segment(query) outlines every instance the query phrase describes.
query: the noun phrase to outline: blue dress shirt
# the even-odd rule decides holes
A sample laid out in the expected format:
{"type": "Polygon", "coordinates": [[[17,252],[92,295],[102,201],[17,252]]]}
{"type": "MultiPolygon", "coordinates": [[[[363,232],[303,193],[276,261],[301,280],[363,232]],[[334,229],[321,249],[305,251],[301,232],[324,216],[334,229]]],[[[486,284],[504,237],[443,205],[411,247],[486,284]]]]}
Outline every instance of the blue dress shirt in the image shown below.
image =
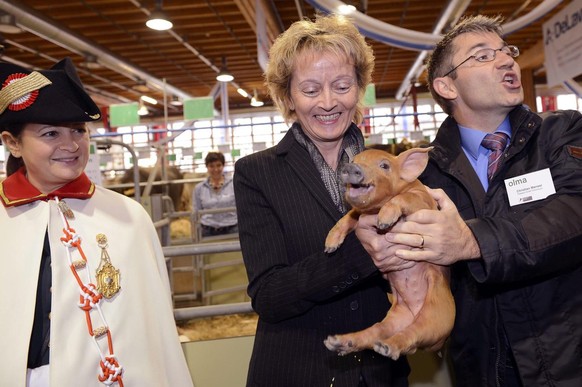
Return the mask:
{"type": "MultiPolygon", "coordinates": [[[[483,147],[481,143],[487,133],[482,131],[458,125],[460,131],[461,143],[462,148],[482,184],[485,191],[487,191],[489,183],[488,181],[487,174],[488,158],[491,151],[483,147]]],[[[506,147],[508,146],[511,140],[511,127],[507,116],[505,119],[494,132],[503,132],[509,137],[506,147]]]]}

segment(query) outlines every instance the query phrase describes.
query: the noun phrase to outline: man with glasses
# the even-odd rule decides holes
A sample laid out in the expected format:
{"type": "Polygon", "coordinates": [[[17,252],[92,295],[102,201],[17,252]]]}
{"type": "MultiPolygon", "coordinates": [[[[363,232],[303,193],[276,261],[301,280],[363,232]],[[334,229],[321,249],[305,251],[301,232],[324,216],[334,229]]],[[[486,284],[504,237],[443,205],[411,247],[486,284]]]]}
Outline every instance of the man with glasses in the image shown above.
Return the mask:
{"type": "Polygon", "coordinates": [[[451,266],[451,286],[457,306],[456,322],[449,343],[449,354],[453,364],[456,386],[479,387],[582,386],[582,115],[576,111],[561,111],[537,114],[524,105],[520,69],[515,59],[519,54],[519,48],[505,44],[501,29],[501,19],[477,16],[463,20],[448,32],[437,45],[428,63],[429,88],[434,98],[449,116],[441,126],[433,143],[429,164],[421,178],[439,205],[439,210],[422,210],[403,219],[384,235],[375,232],[376,216],[360,217],[358,236],[381,270],[391,270],[412,261],[425,261],[451,266]]]}
{"type": "Polygon", "coordinates": [[[497,49],[488,48],[484,48],[477,51],[472,55],[468,57],[460,63],[442,76],[444,77],[448,76],[462,65],[468,61],[472,59],[478,62],[489,62],[495,60],[497,51],[502,52],[514,58],[518,57],[520,53],[518,47],[512,45],[508,45],[504,44],[501,48],[497,49]]]}

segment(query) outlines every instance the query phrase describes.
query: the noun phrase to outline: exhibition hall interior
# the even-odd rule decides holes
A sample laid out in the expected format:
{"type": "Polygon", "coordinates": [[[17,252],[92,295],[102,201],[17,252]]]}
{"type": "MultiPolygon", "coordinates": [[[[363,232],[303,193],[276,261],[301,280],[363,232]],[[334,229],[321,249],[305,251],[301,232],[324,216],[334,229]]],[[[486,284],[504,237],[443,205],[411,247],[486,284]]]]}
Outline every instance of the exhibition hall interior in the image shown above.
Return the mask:
{"type": "MultiPolygon", "coordinates": [[[[247,293],[248,281],[237,232],[205,234],[201,221],[208,215],[237,210],[231,206],[220,209],[196,208],[195,190],[209,176],[205,158],[214,151],[224,155],[224,172],[231,177],[237,160],[279,144],[290,127],[270,98],[264,75],[273,41],[296,21],[315,18],[317,14],[342,13],[349,16],[374,50],[375,68],[364,98],[364,120],[359,125],[367,145],[381,145],[393,153],[431,142],[447,116],[431,96],[427,86],[426,60],[442,35],[464,17],[475,15],[502,16],[506,43],[520,48],[516,61],[521,68],[525,102],[535,113],[559,109],[582,110],[581,27],[582,1],[528,0],[91,0],[0,0],[0,60],[32,70],[47,69],[66,57],[70,57],[87,92],[101,110],[102,120],[89,123],[92,150],[86,174],[97,184],[130,197],[143,205],[153,219],[166,259],[176,324],[194,384],[198,387],[244,387],[258,319],[247,293]],[[576,71],[565,62],[576,61],[576,71]]],[[[453,386],[447,363],[440,354],[420,351],[411,356],[410,387],[442,387],[453,386]]],[[[5,179],[6,148],[0,155],[0,179],[5,179]]]]}

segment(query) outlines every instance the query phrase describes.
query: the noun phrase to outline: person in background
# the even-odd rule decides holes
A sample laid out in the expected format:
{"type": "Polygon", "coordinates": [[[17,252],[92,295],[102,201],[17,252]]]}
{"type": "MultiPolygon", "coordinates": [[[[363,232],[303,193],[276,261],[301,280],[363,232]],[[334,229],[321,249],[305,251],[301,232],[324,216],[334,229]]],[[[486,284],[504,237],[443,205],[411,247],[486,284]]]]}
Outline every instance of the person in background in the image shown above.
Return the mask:
{"type": "Polygon", "coordinates": [[[4,349],[0,355],[0,385],[14,387],[107,386],[192,387],[192,382],[178,338],[173,313],[166,264],[157,233],[147,212],[136,201],[92,183],[84,172],[89,156],[89,134],[86,123],[101,119],[100,110],[85,91],[70,58],[66,58],[47,70],[32,71],[14,64],[0,63],[0,132],[3,144],[10,153],[7,163],[7,176],[0,184],[0,242],[2,246],[0,278],[0,347],[4,349]]]}
{"type": "Polygon", "coordinates": [[[449,116],[440,127],[434,140],[429,164],[421,178],[439,204],[439,210],[423,210],[408,216],[384,236],[376,233],[374,216],[360,218],[357,234],[378,265],[384,268],[413,261],[426,261],[441,265],[452,265],[451,287],[456,301],[457,315],[449,346],[456,386],[509,387],[567,387],[582,386],[582,202],[582,114],[577,111],[559,111],[536,114],[522,104],[524,97],[519,66],[516,60],[520,50],[504,41],[500,18],[479,15],[465,19],[449,31],[437,45],[428,63],[429,87],[434,98],[449,116]],[[498,153],[489,149],[491,134],[495,134],[498,153]],[[393,250],[393,243],[404,244],[409,247],[393,250]]]}
{"type": "Polygon", "coordinates": [[[364,137],[357,125],[363,118],[361,102],[373,71],[374,59],[372,49],[349,19],[338,14],[295,22],[272,45],[265,77],[270,94],[285,120],[293,124],[282,140],[274,147],[239,159],[235,165],[234,182],[242,253],[249,279],[248,292],[259,318],[246,386],[302,386],[367,387],[408,386],[409,367],[405,357],[395,361],[369,350],[341,357],[326,348],[324,342],[328,335],[358,331],[383,320],[390,306],[387,296],[388,285],[354,234],[350,234],[338,250],[331,254],[324,253],[324,242],[329,231],[349,209],[344,200],[344,187],[339,178],[340,169],[364,148],[364,137]]]}
{"type": "MultiPolygon", "coordinates": [[[[208,173],[208,178],[196,186],[193,193],[193,198],[192,202],[194,211],[228,208],[235,208],[235,203],[234,190],[232,178],[224,173],[225,159],[224,155],[220,152],[209,152],[205,158],[205,163],[208,173]]],[[[227,211],[225,212],[220,212],[204,214],[200,217],[200,223],[203,237],[237,233],[238,232],[236,211],[227,211]]]]}

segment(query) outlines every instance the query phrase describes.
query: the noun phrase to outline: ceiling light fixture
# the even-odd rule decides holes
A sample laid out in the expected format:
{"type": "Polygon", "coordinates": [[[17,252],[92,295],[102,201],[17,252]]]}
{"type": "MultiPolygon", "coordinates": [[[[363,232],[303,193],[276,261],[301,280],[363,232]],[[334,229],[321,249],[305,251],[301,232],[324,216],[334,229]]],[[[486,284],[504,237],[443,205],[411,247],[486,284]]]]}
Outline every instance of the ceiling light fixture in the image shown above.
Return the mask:
{"type": "Polygon", "coordinates": [[[137,91],[141,93],[146,93],[150,91],[146,81],[141,79],[136,79],[136,83],[133,87],[132,85],[132,89],[137,91]]]}
{"type": "Polygon", "coordinates": [[[253,97],[251,99],[251,106],[256,107],[260,107],[264,105],[264,102],[258,99],[258,97],[256,89],[255,88],[253,97]]]}
{"type": "Polygon", "coordinates": [[[338,13],[345,15],[349,15],[357,11],[357,9],[354,5],[348,4],[343,4],[338,7],[338,13]]]}
{"type": "Polygon", "coordinates": [[[165,12],[162,9],[162,0],[157,0],[155,8],[150,14],[149,18],[146,23],[146,26],[152,29],[160,31],[168,30],[173,27],[173,23],[169,19],[165,12]]]}
{"type": "Polygon", "coordinates": [[[0,13],[0,33],[12,34],[16,34],[24,31],[16,25],[16,20],[14,15],[6,13],[0,13]]]}
{"type": "Polygon", "coordinates": [[[92,54],[85,54],[85,59],[80,65],[85,68],[94,70],[95,69],[99,69],[103,66],[99,63],[96,56],[92,54]]]}
{"type": "Polygon", "coordinates": [[[149,114],[149,110],[148,109],[145,105],[143,101],[140,99],[138,112],[137,112],[139,116],[144,116],[149,114]]]}
{"type": "Polygon", "coordinates": [[[142,95],[140,98],[142,101],[147,102],[153,105],[156,105],[158,103],[156,99],[153,98],[146,95],[142,95]]]}
{"type": "Polygon", "coordinates": [[[240,88],[238,88],[237,91],[240,95],[246,98],[250,97],[249,96],[249,95],[244,89],[240,88]]]}
{"type": "Polygon", "coordinates": [[[216,80],[220,82],[230,82],[234,80],[234,76],[228,71],[226,64],[226,59],[224,56],[222,59],[222,66],[220,70],[220,71],[216,77],[216,80]]]}
{"type": "Polygon", "coordinates": [[[12,34],[16,34],[24,31],[16,25],[16,23],[15,16],[11,14],[5,13],[1,13],[0,16],[0,33],[12,34]]]}
{"type": "Polygon", "coordinates": [[[173,96],[172,100],[170,102],[171,105],[176,106],[182,106],[183,104],[184,103],[180,100],[178,96],[173,96]]]}

